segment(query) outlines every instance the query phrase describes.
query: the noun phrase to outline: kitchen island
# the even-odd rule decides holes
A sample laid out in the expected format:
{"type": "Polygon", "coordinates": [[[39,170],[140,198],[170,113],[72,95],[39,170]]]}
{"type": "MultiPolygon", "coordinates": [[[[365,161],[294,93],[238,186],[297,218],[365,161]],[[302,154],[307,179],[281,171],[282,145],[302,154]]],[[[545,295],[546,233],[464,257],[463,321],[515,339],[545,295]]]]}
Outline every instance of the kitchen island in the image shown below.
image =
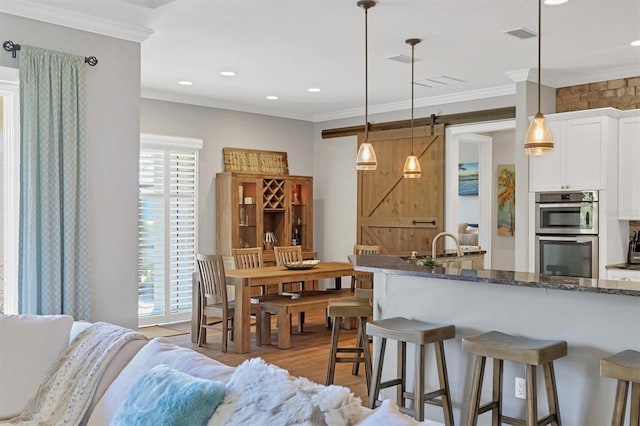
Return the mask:
{"type": "MultiPolygon", "coordinates": [[[[563,425],[594,426],[609,424],[615,393],[615,380],[599,376],[599,359],[625,349],[640,350],[640,283],[551,276],[507,271],[436,268],[432,271],[394,256],[350,256],[354,269],[374,273],[374,319],[381,319],[399,316],[431,322],[456,325],[456,338],[445,342],[447,363],[456,425],[466,421],[472,376],[473,358],[461,350],[461,341],[464,337],[491,330],[549,340],[566,339],[569,347],[567,356],[556,361],[555,366],[563,425]]],[[[523,418],[525,407],[524,400],[515,399],[514,377],[524,377],[524,365],[505,362],[504,381],[504,414],[523,418]]],[[[431,350],[427,359],[427,392],[437,387],[433,354],[431,350]]],[[[396,353],[388,345],[383,376],[395,369],[396,353]]],[[[427,418],[442,422],[442,409],[426,405],[427,418]]],[[[538,388],[541,412],[545,412],[544,386],[538,388]]],[[[491,415],[482,415],[479,425],[490,425],[491,415]]],[[[483,395],[490,395],[490,378],[484,382],[483,395]]],[[[396,390],[390,388],[384,396],[393,398],[396,390]]],[[[485,378],[490,377],[491,366],[488,362],[485,378]]],[[[412,365],[412,349],[407,364],[412,365]]]]}

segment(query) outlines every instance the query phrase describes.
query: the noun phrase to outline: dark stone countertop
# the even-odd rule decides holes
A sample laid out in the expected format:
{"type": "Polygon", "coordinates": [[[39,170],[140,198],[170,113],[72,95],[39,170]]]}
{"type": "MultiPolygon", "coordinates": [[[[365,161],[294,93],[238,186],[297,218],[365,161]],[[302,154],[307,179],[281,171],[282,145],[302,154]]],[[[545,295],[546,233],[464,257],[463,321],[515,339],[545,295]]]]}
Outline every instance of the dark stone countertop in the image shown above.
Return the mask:
{"type": "MultiPolygon", "coordinates": [[[[455,249],[448,249],[444,252],[436,254],[436,259],[438,258],[459,257],[455,249]]],[[[478,249],[463,249],[464,255],[482,255],[486,254],[486,250],[478,249]]],[[[431,257],[431,251],[427,252],[417,251],[416,257],[419,259],[423,259],[427,256],[431,257]]],[[[404,259],[408,259],[412,253],[407,253],[399,253],[398,256],[404,259]]]]}
{"type": "Polygon", "coordinates": [[[379,272],[390,274],[455,280],[482,283],[572,291],[631,296],[640,296],[640,283],[625,281],[611,281],[613,280],[555,276],[522,272],[491,270],[479,270],[435,267],[431,272],[421,265],[412,264],[397,256],[381,255],[350,255],[349,258],[357,271],[372,272],[379,272]]]}

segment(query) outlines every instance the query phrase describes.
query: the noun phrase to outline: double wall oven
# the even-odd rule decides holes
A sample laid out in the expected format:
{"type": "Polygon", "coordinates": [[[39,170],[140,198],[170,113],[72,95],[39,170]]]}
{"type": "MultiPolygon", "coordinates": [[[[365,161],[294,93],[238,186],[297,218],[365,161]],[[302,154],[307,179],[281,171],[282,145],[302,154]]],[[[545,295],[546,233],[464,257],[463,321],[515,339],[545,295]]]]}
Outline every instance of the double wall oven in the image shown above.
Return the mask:
{"type": "Polygon", "coordinates": [[[535,213],[536,229],[535,250],[536,272],[541,274],[593,278],[598,277],[598,191],[581,191],[579,192],[546,192],[536,193],[536,204],[535,213]]]}

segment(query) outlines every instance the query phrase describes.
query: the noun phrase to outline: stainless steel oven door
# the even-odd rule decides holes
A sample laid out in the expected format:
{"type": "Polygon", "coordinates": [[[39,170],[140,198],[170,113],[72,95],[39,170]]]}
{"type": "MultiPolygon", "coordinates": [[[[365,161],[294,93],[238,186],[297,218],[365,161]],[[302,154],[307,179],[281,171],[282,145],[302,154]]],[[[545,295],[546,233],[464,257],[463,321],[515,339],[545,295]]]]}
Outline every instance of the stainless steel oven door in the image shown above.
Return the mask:
{"type": "Polygon", "coordinates": [[[538,235],[536,238],[536,272],[541,274],[590,278],[598,278],[598,236],[550,236],[538,235]]]}
{"type": "Polygon", "coordinates": [[[536,203],[536,234],[598,234],[598,202],[583,202],[581,203],[536,203]]]}

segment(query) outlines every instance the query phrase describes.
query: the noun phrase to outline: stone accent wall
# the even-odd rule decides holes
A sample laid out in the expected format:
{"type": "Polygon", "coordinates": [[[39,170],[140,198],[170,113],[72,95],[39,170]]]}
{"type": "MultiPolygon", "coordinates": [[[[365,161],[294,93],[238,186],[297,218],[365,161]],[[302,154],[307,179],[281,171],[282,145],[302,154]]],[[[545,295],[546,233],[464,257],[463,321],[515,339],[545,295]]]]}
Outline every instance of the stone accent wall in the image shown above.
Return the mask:
{"type": "Polygon", "coordinates": [[[562,112],[591,109],[607,107],[612,107],[623,110],[634,109],[640,108],[640,76],[565,87],[556,89],[556,112],[562,112]]]}

